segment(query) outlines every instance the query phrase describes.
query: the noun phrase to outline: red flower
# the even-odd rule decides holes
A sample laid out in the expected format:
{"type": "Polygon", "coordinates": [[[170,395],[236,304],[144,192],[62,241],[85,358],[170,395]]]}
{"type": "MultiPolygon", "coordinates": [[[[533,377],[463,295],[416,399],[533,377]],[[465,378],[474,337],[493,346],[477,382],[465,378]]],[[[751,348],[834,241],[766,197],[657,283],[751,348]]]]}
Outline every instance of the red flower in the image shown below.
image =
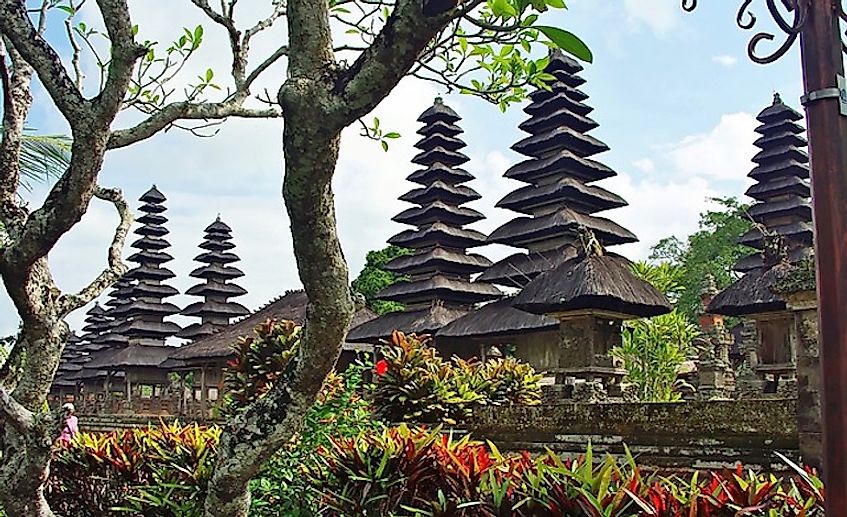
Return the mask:
{"type": "Polygon", "coordinates": [[[376,363],[375,368],[376,373],[381,376],[387,373],[389,366],[386,360],[382,359],[376,363]]]}

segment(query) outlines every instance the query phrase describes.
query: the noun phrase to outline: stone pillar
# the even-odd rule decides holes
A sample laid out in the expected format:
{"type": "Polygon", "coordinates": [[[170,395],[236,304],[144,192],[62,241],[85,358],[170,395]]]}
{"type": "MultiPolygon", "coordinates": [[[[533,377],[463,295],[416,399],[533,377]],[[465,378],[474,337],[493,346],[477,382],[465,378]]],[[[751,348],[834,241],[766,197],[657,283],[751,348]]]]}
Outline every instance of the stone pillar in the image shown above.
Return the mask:
{"type": "Polygon", "coordinates": [[[821,402],[821,369],[819,355],[817,307],[814,260],[810,258],[794,266],[780,278],[773,290],[783,297],[789,310],[793,312],[797,340],[796,345],[796,371],[799,443],[802,459],[805,464],[820,469],[822,465],[821,402]]]}
{"type": "Polygon", "coordinates": [[[560,319],[559,337],[560,341],[559,366],[556,383],[563,384],[574,381],[574,398],[585,401],[595,401],[604,400],[609,396],[617,398],[621,397],[620,388],[620,381],[626,372],[615,364],[609,353],[613,347],[621,345],[621,321],[604,317],[598,314],[587,313],[560,319]]]}

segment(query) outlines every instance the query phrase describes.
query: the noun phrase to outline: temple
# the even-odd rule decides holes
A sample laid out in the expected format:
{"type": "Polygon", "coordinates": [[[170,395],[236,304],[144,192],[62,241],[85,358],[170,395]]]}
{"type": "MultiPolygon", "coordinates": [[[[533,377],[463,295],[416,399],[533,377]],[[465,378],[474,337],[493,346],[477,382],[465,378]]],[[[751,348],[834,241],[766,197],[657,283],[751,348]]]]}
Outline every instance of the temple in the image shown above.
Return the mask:
{"type": "MultiPolygon", "coordinates": [[[[593,109],[585,103],[589,96],[578,88],[586,82],[579,74],[584,70],[580,64],[558,51],[552,51],[546,71],[555,77],[550,90],[540,89],[531,95],[531,102],[523,109],[530,117],[518,127],[529,135],[511,147],[526,158],[507,170],[504,176],[526,184],[500,199],[496,206],[521,214],[492,232],[487,241],[524,249],[490,266],[476,279],[476,283],[493,283],[504,287],[522,289],[539,275],[575,258],[580,250],[580,232],[590,231],[598,246],[604,247],[638,241],[632,233],[613,221],[596,214],[628,204],[621,197],[593,183],[617,175],[613,170],[591,157],[609,149],[604,143],[587,134],[599,125],[589,117],[593,109]]],[[[440,346],[454,348],[461,342],[474,342],[483,353],[491,347],[514,347],[516,355],[540,369],[555,371],[559,369],[559,322],[556,318],[520,310],[513,305],[513,297],[487,305],[443,327],[436,336],[440,346]]]]}
{"type": "Polygon", "coordinates": [[[739,260],[734,269],[744,273],[741,278],[716,295],[711,301],[708,312],[743,318],[745,331],[743,347],[745,356],[744,373],[738,383],[738,390],[749,396],[758,396],[765,392],[795,393],[799,337],[794,314],[779,286],[780,280],[796,268],[813,261],[813,237],[810,195],[808,156],[802,149],[808,144],[802,135],[804,128],[798,123],[803,117],[783,102],[776,93],[772,104],[759,113],[757,120],[761,123],[755,130],[760,136],[754,143],[761,150],[752,158],[756,165],[748,175],[756,182],[746,192],[755,202],[748,211],[756,226],[740,238],[739,242],[752,248],[753,253],[739,260]]]}
{"type": "Polygon", "coordinates": [[[417,132],[423,137],[414,146],[422,151],[411,160],[424,168],[409,175],[408,180],[420,185],[399,198],[415,205],[395,216],[394,221],[416,227],[391,237],[388,243],[415,250],[412,255],[398,257],[386,265],[387,270],[406,276],[405,280],[392,285],[377,294],[378,299],[400,302],[406,306],[403,311],[384,315],[353,328],[347,337],[350,342],[375,343],[390,336],[393,330],[422,334],[432,334],[446,324],[472,310],[475,304],[500,297],[502,293],[494,285],[471,282],[470,277],[491,265],[490,261],[481,255],[468,253],[467,249],[487,244],[486,235],[463,226],[485,219],[482,213],[462,205],[481,197],[477,192],[463,184],[473,179],[472,175],[460,167],[470,159],[459,150],[467,146],[458,136],[463,130],[456,124],[461,118],[438,97],[433,106],[424,111],[417,120],[425,125],[417,132]]]}

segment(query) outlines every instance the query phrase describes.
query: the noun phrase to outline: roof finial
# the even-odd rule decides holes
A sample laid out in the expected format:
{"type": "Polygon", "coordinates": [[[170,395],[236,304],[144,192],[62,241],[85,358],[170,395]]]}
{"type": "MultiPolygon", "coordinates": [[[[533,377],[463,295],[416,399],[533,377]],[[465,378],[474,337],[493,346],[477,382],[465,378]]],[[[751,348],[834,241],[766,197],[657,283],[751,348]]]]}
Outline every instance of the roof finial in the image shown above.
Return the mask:
{"type": "Polygon", "coordinates": [[[220,212],[217,213],[216,222],[220,222],[221,221],[221,217],[220,212]]]}
{"type": "Polygon", "coordinates": [[[783,104],[783,102],[779,93],[778,92],[774,92],[773,101],[773,105],[778,105],[783,104]]]}
{"type": "Polygon", "coordinates": [[[436,96],[434,100],[434,104],[443,104],[443,98],[439,95],[437,96],[436,96]]]}

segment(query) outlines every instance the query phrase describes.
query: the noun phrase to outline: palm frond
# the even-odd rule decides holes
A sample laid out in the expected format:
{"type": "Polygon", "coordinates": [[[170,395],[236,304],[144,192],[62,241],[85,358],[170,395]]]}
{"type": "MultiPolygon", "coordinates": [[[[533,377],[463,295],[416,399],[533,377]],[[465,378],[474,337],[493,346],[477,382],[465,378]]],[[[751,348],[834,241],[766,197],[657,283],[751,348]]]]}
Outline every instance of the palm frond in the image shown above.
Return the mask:
{"type": "MultiPolygon", "coordinates": [[[[64,135],[40,135],[27,131],[23,134],[20,160],[21,174],[21,187],[29,192],[32,188],[33,182],[45,182],[62,175],[69,165],[70,161],[72,139],[64,135]]],[[[2,136],[3,128],[0,124],[0,136],[2,136]]]]}

